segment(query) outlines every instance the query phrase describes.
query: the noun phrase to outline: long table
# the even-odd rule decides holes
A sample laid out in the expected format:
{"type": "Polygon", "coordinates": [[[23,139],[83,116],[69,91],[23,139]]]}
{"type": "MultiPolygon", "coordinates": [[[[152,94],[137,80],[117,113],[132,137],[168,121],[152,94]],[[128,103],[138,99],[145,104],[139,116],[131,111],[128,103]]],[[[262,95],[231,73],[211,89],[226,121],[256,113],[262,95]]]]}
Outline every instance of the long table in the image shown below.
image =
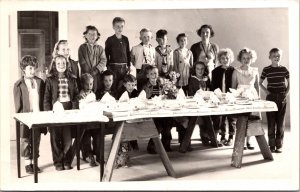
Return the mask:
{"type": "MultiPolygon", "coordinates": [[[[255,136],[259,146],[264,159],[269,160],[273,160],[272,154],[269,148],[265,137],[264,132],[260,126],[251,130],[248,129],[247,124],[248,118],[251,112],[259,112],[278,111],[277,106],[274,102],[262,100],[253,101],[237,104],[229,104],[211,105],[193,106],[189,108],[185,108],[184,106],[176,108],[166,107],[168,105],[160,105],[165,107],[160,107],[148,109],[129,110],[120,111],[108,110],[103,113],[114,121],[124,121],[128,120],[148,118],[167,117],[189,117],[188,126],[181,145],[179,151],[183,153],[187,151],[195,125],[199,116],[222,115],[235,114],[237,118],[236,133],[235,141],[233,150],[232,157],[231,165],[238,168],[241,168],[245,140],[245,136],[255,136]]],[[[120,143],[121,137],[120,140],[115,140],[114,143],[120,143]]],[[[122,132],[121,128],[118,132],[122,132]]],[[[215,146],[216,144],[215,140],[214,142],[215,146]]],[[[110,157],[113,159],[115,157],[110,157]]]]}
{"type": "Polygon", "coordinates": [[[17,164],[18,178],[21,178],[20,159],[20,123],[22,123],[29,127],[32,131],[33,162],[34,168],[34,182],[37,183],[38,181],[38,174],[37,170],[38,164],[37,153],[37,149],[35,144],[37,135],[37,129],[44,127],[55,127],[62,126],[75,125],[72,127],[76,129],[76,140],[75,138],[76,145],[77,167],[78,171],[80,168],[79,145],[80,145],[79,138],[79,129],[77,125],[86,124],[96,125],[96,127],[100,128],[100,141],[101,145],[100,154],[100,181],[103,176],[104,164],[104,128],[103,123],[110,121],[107,117],[100,113],[87,113],[83,111],[77,110],[67,110],[59,113],[54,113],[51,111],[40,112],[30,113],[18,113],[14,114],[14,118],[16,121],[16,132],[17,154],[17,164]]]}

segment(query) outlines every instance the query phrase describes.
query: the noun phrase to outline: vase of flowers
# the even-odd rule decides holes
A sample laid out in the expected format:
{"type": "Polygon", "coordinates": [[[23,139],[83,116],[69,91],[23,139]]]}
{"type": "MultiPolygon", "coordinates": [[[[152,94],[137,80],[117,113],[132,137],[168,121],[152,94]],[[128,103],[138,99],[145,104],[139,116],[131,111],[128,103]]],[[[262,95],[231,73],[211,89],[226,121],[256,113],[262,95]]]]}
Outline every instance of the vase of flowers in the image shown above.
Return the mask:
{"type": "MultiPolygon", "coordinates": [[[[173,79],[169,80],[170,79],[164,79],[164,81],[162,87],[162,94],[164,99],[176,99],[176,98],[178,91],[177,87],[176,86],[176,82],[173,81],[173,79]]],[[[172,73],[171,71],[170,75],[172,73]]]]}

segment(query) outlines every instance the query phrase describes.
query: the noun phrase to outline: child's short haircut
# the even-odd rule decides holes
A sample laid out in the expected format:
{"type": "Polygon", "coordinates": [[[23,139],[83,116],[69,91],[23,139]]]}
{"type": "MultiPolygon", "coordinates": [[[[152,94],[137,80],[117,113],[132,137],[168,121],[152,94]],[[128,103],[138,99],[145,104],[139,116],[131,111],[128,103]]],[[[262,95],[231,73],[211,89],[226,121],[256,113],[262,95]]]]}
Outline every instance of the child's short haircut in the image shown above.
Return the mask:
{"type": "Polygon", "coordinates": [[[134,75],[128,74],[124,76],[123,83],[132,82],[133,83],[137,81],[136,77],[132,76],[134,75]]]}
{"type": "Polygon", "coordinates": [[[23,56],[21,60],[20,65],[21,70],[23,70],[28,66],[32,66],[36,68],[38,67],[38,62],[36,57],[34,56],[28,55],[24,55],[26,56],[23,56]]]}
{"type": "Polygon", "coordinates": [[[211,25],[205,24],[201,26],[200,29],[197,30],[197,33],[200,37],[201,35],[201,33],[202,29],[206,28],[210,29],[210,37],[214,37],[214,33],[215,34],[213,29],[211,25]]]}
{"type": "MultiPolygon", "coordinates": [[[[88,25],[90,26],[86,26],[86,29],[84,33],[83,31],[83,35],[85,35],[89,32],[87,31],[93,30],[97,32],[97,36],[98,36],[96,40],[97,41],[100,37],[101,34],[99,33],[98,29],[94,26],[88,25]]],[[[86,37],[85,39],[87,40],[86,37]]]]}
{"type": "Polygon", "coordinates": [[[125,20],[123,18],[119,17],[115,17],[112,22],[113,26],[115,23],[121,22],[124,22],[125,24],[125,20]]]}
{"type": "Polygon", "coordinates": [[[231,49],[229,48],[223,48],[225,49],[221,49],[218,53],[217,57],[219,62],[220,62],[220,58],[224,55],[228,56],[229,60],[229,63],[232,63],[234,60],[234,55],[231,49]]]}
{"type": "Polygon", "coordinates": [[[240,63],[241,62],[241,58],[244,53],[245,53],[249,54],[252,60],[252,62],[255,62],[257,58],[257,55],[255,51],[248,48],[243,48],[238,54],[237,59],[240,63]]]}
{"type": "Polygon", "coordinates": [[[281,49],[277,48],[273,48],[269,51],[269,55],[270,57],[272,53],[277,53],[278,51],[281,55],[283,51],[281,49]]]}
{"type": "Polygon", "coordinates": [[[103,80],[105,76],[111,76],[112,75],[114,79],[115,75],[114,72],[110,70],[107,70],[103,72],[102,75],[102,80],[103,80]]]}
{"type": "Polygon", "coordinates": [[[83,75],[82,73],[81,80],[81,85],[84,86],[84,85],[87,81],[91,79],[94,80],[93,76],[92,75],[88,73],[84,73],[83,75]]]}
{"type": "Polygon", "coordinates": [[[181,38],[186,37],[187,39],[187,35],[185,33],[181,33],[177,35],[176,40],[178,44],[180,39],[181,38]]]}
{"type": "Polygon", "coordinates": [[[156,38],[162,38],[169,33],[165,30],[163,29],[161,29],[157,31],[156,34],[156,38]]]}
{"type": "Polygon", "coordinates": [[[148,65],[147,67],[146,65],[145,71],[145,75],[148,75],[150,71],[152,71],[154,69],[159,69],[157,67],[152,65],[148,65]]]}
{"type": "Polygon", "coordinates": [[[142,34],[146,32],[151,32],[152,34],[152,31],[151,30],[147,28],[143,28],[140,32],[140,36],[144,35],[142,34]]]}

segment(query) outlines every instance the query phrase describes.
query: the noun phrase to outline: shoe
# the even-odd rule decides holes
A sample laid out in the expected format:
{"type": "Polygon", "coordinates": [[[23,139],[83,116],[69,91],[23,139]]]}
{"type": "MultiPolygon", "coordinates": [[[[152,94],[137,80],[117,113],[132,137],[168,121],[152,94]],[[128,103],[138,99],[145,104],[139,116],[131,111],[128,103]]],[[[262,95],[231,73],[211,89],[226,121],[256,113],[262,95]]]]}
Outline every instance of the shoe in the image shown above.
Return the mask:
{"type": "Polygon", "coordinates": [[[157,154],[157,152],[156,152],[154,143],[152,139],[150,139],[148,143],[147,150],[148,153],[151,154],[157,154]]]}
{"type": "Polygon", "coordinates": [[[61,171],[65,169],[60,165],[56,165],[58,166],[55,166],[55,168],[57,171],[61,171]]]}
{"type": "Polygon", "coordinates": [[[275,153],[282,153],[282,148],[276,148],[275,153]]]}
{"type": "Polygon", "coordinates": [[[270,147],[270,151],[273,153],[275,153],[276,152],[275,147],[270,147]]]}
{"type": "MultiPolygon", "coordinates": [[[[41,171],[39,167],[37,167],[37,172],[40,173],[41,171]]],[[[34,170],[34,165],[32,164],[29,165],[32,166],[32,170],[34,170]]]]}
{"type": "Polygon", "coordinates": [[[34,174],[33,168],[31,163],[30,165],[26,165],[25,168],[26,173],[29,174],[34,174]]]}
{"type": "Polygon", "coordinates": [[[203,137],[202,140],[202,144],[205,146],[209,146],[210,145],[209,138],[205,137],[203,137]]]}
{"type": "Polygon", "coordinates": [[[244,146],[244,150],[247,150],[247,148],[248,147],[244,146]]]}
{"type": "Polygon", "coordinates": [[[229,139],[223,144],[226,146],[232,146],[233,143],[233,139],[229,139]]]}
{"type": "Polygon", "coordinates": [[[187,151],[189,151],[189,152],[193,150],[193,148],[191,146],[191,141],[188,146],[187,151]]]}
{"type": "Polygon", "coordinates": [[[139,146],[138,145],[137,140],[134,140],[129,142],[132,149],[132,150],[137,151],[139,150],[139,146]]]}
{"type": "Polygon", "coordinates": [[[64,167],[65,170],[69,170],[73,168],[70,164],[65,164],[64,167]]]}
{"type": "Polygon", "coordinates": [[[247,144],[247,148],[250,150],[254,150],[254,147],[250,145],[252,144],[248,143],[247,144]]]}
{"type": "Polygon", "coordinates": [[[87,158],[89,159],[88,162],[89,160],[89,165],[92,167],[98,166],[98,165],[95,160],[93,155],[91,155],[87,158]]]}
{"type": "Polygon", "coordinates": [[[217,140],[217,146],[219,147],[223,147],[223,143],[217,140]]]}

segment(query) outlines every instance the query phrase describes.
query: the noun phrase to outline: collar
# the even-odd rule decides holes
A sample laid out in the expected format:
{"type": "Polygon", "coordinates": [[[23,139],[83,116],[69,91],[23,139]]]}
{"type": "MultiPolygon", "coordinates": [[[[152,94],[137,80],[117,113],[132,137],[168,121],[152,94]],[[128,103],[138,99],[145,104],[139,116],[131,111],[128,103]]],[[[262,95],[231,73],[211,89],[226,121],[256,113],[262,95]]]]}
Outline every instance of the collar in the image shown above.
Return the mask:
{"type": "Polygon", "coordinates": [[[190,77],[197,79],[199,81],[206,81],[207,80],[207,76],[203,76],[203,78],[201,78],[201,79],[194,75],[193,75],[190,77]]]}

